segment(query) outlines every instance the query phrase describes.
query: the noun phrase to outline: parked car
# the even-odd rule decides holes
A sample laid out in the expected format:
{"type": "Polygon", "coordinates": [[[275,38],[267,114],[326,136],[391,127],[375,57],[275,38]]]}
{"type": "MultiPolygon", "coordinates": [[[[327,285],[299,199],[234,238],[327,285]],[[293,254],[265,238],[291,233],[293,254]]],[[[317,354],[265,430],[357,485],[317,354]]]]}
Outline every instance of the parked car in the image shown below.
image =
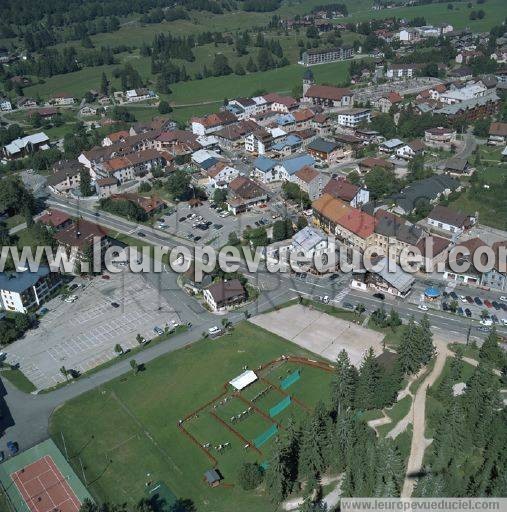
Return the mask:
{"type": "Polygon", "coordinates": [[[501,303],[500,306],[503,311],[507,311],[507,305],[503,303],[501,303]]]}
{"type": "Polygon", "coordinates": [[[12,456],[16,455],[19,451],[19,446],[17,442],[9,441],[7,443],[7,447],[11,456],[12,456]]]}
{"type": "Polygon", "coordinates": [[[460,299],[463,303],[467,303],[468,301],[467,297],[463,295],[462,296],[461,294],[460,299]]]}
{"type": "Polygon", "coordinates": [[[501,296],[500,299],[501,301],[506,302],[507,302],[507,296],[501,296]]]}
{"type": "Polygon", "coordinates": [[[208,335],[213,338],[218,336],[223,333],[222,332],[222,331],[218,326],[214,326],[208,329],[208,335]]]}
{"type": "Polygon", "coordinates": [[[163,328],[162,330],[160,327],[156,326],[153,328],[153,332],[157,335],[159,336],[164,334],[163,328]]]}
{"type": "Polygon", "coordinates": [[[329,304],[330,300],[329,296],[325,295],[327,296],[319,296],[319,301],[320,301],[326,304],[329,304]]]}
{"type": "Polygon", "coordinates": [[[445,311],[451,310],[450,309],[447,303],[445,302],[442,303],[442,309],[445,311]]]}
{"type": "Polygon", "coordinates": [[[221,224],[215,224],[213,225],[214,229],[219,230],[224,226],[221,224]]]}
{"type": "Polygon", "coordinates": [[[116,302],[111,302],[111,306],[114,308],[119,308],[119,304],[116,302]]]}
{"type": "Polygon", "coordinates": [[[65,302],[70,303],[76,302],[75,301],[79,298],[75,295],[69,295],[69,296],[65,298],[65,302]]]}
{"type": "Polygon", "coordinates": [[[464,316],[464,311],[462,307],[458,307],[457,312],[459,315],[464,316]]]}
{"type": "Polygon", "coordinates": [[[498,317],[494,314],[490,316],[492,317],[491,318],[493,322],[493,323],[498,324],[499,322],[499,321],[498,317]]]}
{"type": "Polygon", "coordinates": [[[80,286],[76,283],[74,283],[70,285],[68,289],[70,290],[68,291],[72,291],[79,287],[80,286]]]}
{"type": "Polygon", "coordinates": [[[105,280],[110,280],[110,275],[106,274],[104,274],[100,277],[105,280]]]}
{"type": "Polygon", "coordinates": [[[5,352],[0,352],[0,362],[1,362],[5,361],[7,357],[7,353],[5,352]]]}
{"type": "Polygon", "coordinates": [[[472,315],[471,311],[469,310],[471,309],[466,308],[465,311],[466,316],[470,318],[472,315]]]}
{"type": "Polygon", "coordinates": [[[419,310],[426,311],[428,310],[428,306],[424,304],[419,304],[418,307],[419,310]]]}
{"type": "Polygon", "coordinates": [[[480,325],[482,326],[477,327],[478,330],[482,332],[489,333],[491,330],[491,328],[486,326],[480,325]]]}
{"type": "Polygon", "coordinates": [[[373,297],[377,298],[381,300],[385,300],[385,295],[382,293],[378,292],[373,294],[373,297]]]}
{"type": "Polygon", "coordinates": [[[496,301],[492,301],[492,305],[496,310],[500,310],[501,309],[501,305],[496,301]]]}
{"type": "Polygon", "coordinates": [[[348,302],[344,302],[346,303],[343,303],[343,307],[347,309],[355,309],[355,306],[352,304],[348,302]]]}
{"type": "Polygon", "coordinates": [[[334,280],[338,278],[339,276],[339,274],[335,273],[334,273],[329,276],[329,280],[334,280]]]}
{"type": "Polygon", "coordinates": [[[466,296],[466,301],[471,304],[475,303],[474,302],[474,299],[470,296],[466,296]]]}
{"type": "Polygon", "coordinates": [[[179,222],[183,222],[186,221],[187,217],[185,216],[179,218],[179,222]]]}
{"type": "Polygon", "coordinates": [[[453,291],[448,294],[455,300],[458,300],[458,295],[453,291]]]}
{"type": "Polygon", "coordinates": [[[481,306],[483,304],[481,299],[478,297],[474,297],[474,299],[473,299],[475,303],[479,306],[481,306]]]}
{"type": "Polygon", "coordinates": [[[485,299],[484,301],[484,305],[489,308],[492,308],[493,307],[491,302],[489,300],[485,299]]]}
{"type": "Polygon", "coordinates": [[[196,236],[193,238],[194,242],[195,242],[199,241],[201,238],[201,236],[196,236]]]}
{"type": "Polygon", "coordinates": [[[144,232],[140,231],[137,234],[138,236],[142,238],[146,237],[146,234],[144,232]]]}

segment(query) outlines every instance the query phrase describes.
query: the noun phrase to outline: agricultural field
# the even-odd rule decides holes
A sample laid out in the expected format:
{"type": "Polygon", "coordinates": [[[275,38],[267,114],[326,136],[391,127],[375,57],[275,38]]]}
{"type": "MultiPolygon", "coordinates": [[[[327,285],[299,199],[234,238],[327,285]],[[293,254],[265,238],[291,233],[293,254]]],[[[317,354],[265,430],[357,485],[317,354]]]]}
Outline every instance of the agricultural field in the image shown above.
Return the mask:
{"type": "MultiPolygon", "coordinates": [[[[448,3],[434,3],[429,5],[425,5],[378,10],[374,11],[369,9],[359,10],[356,12],[351,12],[351,16],[347,17],[347,22],[359,22],[374,19],[381,19],[391,17],[404,18],[411,19],[417,17],[424,17],[427,23],[437,25],[444,22],[451,23],[455,29],[462,29],[467,27],[474,32],[487,32],[494,26],[499,24],[507,15],[507,5],[504,0],[490,0],[480,5],[475,2],[452,2],[453,10],[448,9],[448,3]],[[470,11],[482,10],[486,13],[482,20],[469,20],[470,11]]],[[[339,19],[336,23],[340,23],[339,19]]]]}
{"type": "MultiPolygon", "coordinates": [[[[61,443],[63,433],[72,463],[77,468],[82,460],[91,494],[105,500],[134,502],[143,495],[147,481],[164,481],[179,497],[192,499],[199,509],[206,503],[209,510],[228,511],[240,508],[248,512],[264,509],[267,503],[262,495],[244,493],[238,486],[209,489],[202,479],[203,473],[213,465],[201,448],[190,441],[178,427],[178,421],[224,392],[223,384],[240,374],[245,365],[253,369],[284,354],[305,357],[313,356],[296,346],[247,322],[235,326],[233,333],[216,340],[202,340],[189,347],[160,358],[150,363],[142,373],[126,375],[69,402],[52,415],[50,431],[55,442],[61,443]],[[74,421],[78,415],[82,421],[74,421]]],[[[245,460],[257,460],[263,462],[269,459],[271,439],[258,449],[263,453],[243,449],[243,443],[206,410],[182,424],[202,443],[212,445],[230,443],[229,449],[219,452],[213,448],[211,452],[216,459],[227,483],[235,484],[237,467],[245,460]]],[[[251,441],[267,430],[274,423],[257,411],[237,425],[230,422],[232,416],[248,408],[246,403],[236,397],[216,409],[209,409],[251,441]]],[[[326,394],[330,380],[330,373],[304,366],[301,371],[301,378],[290,387],[290,393],[301,397],[301,401],[311,407],[326,394]]],[[[288,363],[266,373],[265,379],[278,387],[285,376],[301,367],[288,363]]],[[[284,398],[274,387],[255,405],[267,415],[270,408],[284,398]]],[[[304,407],[292,402],[280,415],[280,424],[284,423],[292,412],[297,419],[304,417],[304,407]]],[[[247,402],[252,399],[253,389],[244,391],[247,402]]],[[[263,388],[263,381],[255,384],[263,388]]]]}

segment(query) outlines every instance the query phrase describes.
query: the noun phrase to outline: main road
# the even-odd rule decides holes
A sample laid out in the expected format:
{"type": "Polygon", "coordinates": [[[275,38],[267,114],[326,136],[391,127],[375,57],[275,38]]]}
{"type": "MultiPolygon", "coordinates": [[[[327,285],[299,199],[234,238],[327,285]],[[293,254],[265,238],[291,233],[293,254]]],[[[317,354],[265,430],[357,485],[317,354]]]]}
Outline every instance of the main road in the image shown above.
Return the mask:
{"type": "MultiPolygon", "coordinates": [[[[259,289],[260,295],[255,303],[229,314],[228,319],[235,323],[243,320],[246,308],[251,315],[260,313],[298,297],[329,296],[334,306],[343,303],[344,299],[352,304],[363,303],[369,312],[383,305],[388,309],[393,306],[403,319],[422,316],[422,312],[405,301],[393,298],[382,301],[369,294],[350,289],[350,276],[340,273],[336,278],[309,276],[304,279],[282,273],[271,274],[262,268],[255,272],[250,272],[242,261],[242,271],[252,284],[259,289]]],[[[36,395],[28,395],[18,390],[4,379],[5,400],[9,410],[2,420],[7,427],[0,443],[0,449],[5,449],[6,441],[14,440],[19,442],[21,449],[26,449],[47,438],[49,417],[54,409],[69,400],[101,385],[131,370],[129,360],[125,359],[88,376],[84,376],[52,392],[36,395]]],[[[175,305],[183,321],[192,323],[192,328],[156,345],[149,346],[135,356],[137,362],[146,364],[158,357],[176,350],[200,339],[202,331],[218,323],[216,317],[203,308],[177,286],[175,273],[165,267],[163,273],[145,273],[145,278],[156,287],[168,302],[175,305]]],[[[188,241],[146,226],[140,226],[127,220],[118,218],[103,212],[99,213],[84,205],[51,198],[47,203],[72,215],[77,215],[138,239],[171,248],[180,245],[191,247],[188,241]],[[137,235],[142,229],[144,237],[137,235]]],[[[437,334],[454,341],[464,342],[470,325],[461,318],[434,310],[428,312],[433,328],[437,334]]]]}

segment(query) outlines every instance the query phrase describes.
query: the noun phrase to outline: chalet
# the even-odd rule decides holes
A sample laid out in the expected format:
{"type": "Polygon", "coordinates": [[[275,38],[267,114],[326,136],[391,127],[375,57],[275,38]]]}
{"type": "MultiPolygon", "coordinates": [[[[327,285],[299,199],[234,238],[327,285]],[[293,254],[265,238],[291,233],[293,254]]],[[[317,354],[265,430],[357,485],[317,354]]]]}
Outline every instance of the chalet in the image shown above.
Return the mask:
{"type": "Polygon", "coordinates": [[[403,158],[408,160],[418,155],[422,155],[424,153],[425,147],[424,143],[421,140],[417,139],[407,143],[402,146],[397,148],[395,152],[398,157],[403,158]]]}
{"type": "Polygon", "coordinates": [[[427,217],[426,221],[428,225],[442,231],[446,231],[455,234],[460,234],[465,230],[471,227],[474,220],[470,216],[441,205],[437,205],[427,217]]]}
{"type": "Polygon", "coordinates": [[[3,147],[3,153],[6,158],[11,159],[21,158],[40,150],[49,149],[49,139],[44,132],[39,132],[34,134],[13,140],[8,144],[3,147]]]}
{"type": "Polygon", "coordinates": [[[229,196],[227,200],[228,210],[232,212],[235,215],[243,212],[255,205],[266,202],[268,198],[268,195],[266,191],[254,181],[244,176],[238,176],[228,183],[229,196]]]}
{"type": "Polygon", "coordinates": [[[197,135],[206,135],[217,131],[230,124],[237,122],[237,116],[226,110],[215,113],[209,114],[203,117],[192,117],[191,122],[192,132],[197,135]]]}
{"type": "Polygon", "coordinates": [[[312,201],[321,196],[326,184],[330,179],[328,175],[321,173],[310,166],[305,166],[292,175],[291,181],[297,184],[302,191],[306,192],[312,201]]]}
{"type": "Polygon", "coordinates": [[[225,162],[218,162],[207,170],[206,173],[208,177],[208,181],[209,185],[215,188],[223,188],[237,176],[239,175],[239,171],[227,163],[225,162]]]}
{"type": "Polygon", "coordinates": [[[488,145],[505,145],[507,141],[507,123],[498,122],[494,122],[490,124],[489,132],[488,145]]]}
{"type": "Polygon", "coordinates": [[[388,113],[392,107],[401,104],[403,101],[403,97],[397,92],[392,91],[386,94],[385,94],[376,100],[372,102],[372,105],[383,113],[388,113]]]}
{"type": "Polygon", "coordinates": [[[291,111],[296,109],[299,105],[297,100],[289,96],[283,96],[276,93],[270,93],[263,96],[267,103],[270,109],[274,112],[288,113],[291,111]]]}
{"type": "Polygon", "coordinates": [[[246,290],[238,279],[233,279],[229,281],[222,281],[215,283],[203,290],[203,299],[212,311],[223,311],[229,308],[244,302],[247,298],[246,290]]]}
{"type": "Polygon", "coordinates": [[[352,206],[357,208],[358,207],[369,202],[370,196],[368,190],[359,186],[353,184],[343,177],[337,177],[329,180],[322,191],[322,194],[327,194],[336,199],[339,199],[346,202],[352,206]]]}
{"type": "Polygon", "coordinates": [[[76,100],[73,96],[67,93],[57,93],[52,96],[50,100],[50,103],[61,106],[66,106],[74,104],[76,100]]]}
{"type": "Polygon", "coordinates": [[[67,213],[57,210],[50,209],[37,218],[37,222],[39,222],[43,224],[49,228],[52,228],[58,231],[66,228],[72,224],[72,219],[67,213]]]}
{"type": "Polygon", "coordinates": [[[100,178],[95,181],[96,189],[97,194],[99,198],[106,198],[118,193],[118,180],[114,177],[108,177],[104,178],[100,178]]]}
{"type": "Polygon", "coordinates": [[[81,181],[81,174],[83,171],[90,172],[84,166],[77,161],[64,160],[55,163],[53,167],[53,174],[47,177],[47,182],[48,186],[51,191],[57,194],[66,194],[75,189],[79,188],[81,181]]]}
{"type": "Polygon", "coordinates": [[[446,161],[444,170],[451,174],[468,174],[471,170],[471,166],[466,158],[462,158],[454,157],[446,161]]]}
{"type": "Polygon", "coordinates": [[[353,106],[354,99],[353,92],[347,88],[340,88],[331,86],[319,85],[311,85],[303,94],[304,99],[314,105],[318,105],[327,108],[345,108],[353,106]]]}
{"type": "Polygon", "coordinates": [[[370,171],[376,167],[379,167],[383,169],[390,170],[394,170],[394,164],[383,158],[367,157],[360,161],[358,165],[361,172],[365,173],[370,171]]]}
{"type": "Polygon", "coordinates": [[[436,127],[425,130],[424,141],[427,146],[434,147],[448,147],[456,142],[456,137],[457,133],[455,129],[451,128],[436,127]]]}
{"type": "Polygon", "coordinates": [[[343,146],[339,143],[335,141],[330,141],[323,139],[319,137],[310,142],[307,147],[307,152],[317,160],[325,162],[329,164],[334,163],[339,159],[343,157],[343,146]]]}
{"type": "Polygon", "coordinates": [[[145,197],[135,193],[121,193],[119,194],[114,194],[110,196],[110,199],[114,201],[129,201],[137,205],[143,209],[150,216],[164,209],[167,204],[159,198],[154,195],[149,197],[145,197]]]}

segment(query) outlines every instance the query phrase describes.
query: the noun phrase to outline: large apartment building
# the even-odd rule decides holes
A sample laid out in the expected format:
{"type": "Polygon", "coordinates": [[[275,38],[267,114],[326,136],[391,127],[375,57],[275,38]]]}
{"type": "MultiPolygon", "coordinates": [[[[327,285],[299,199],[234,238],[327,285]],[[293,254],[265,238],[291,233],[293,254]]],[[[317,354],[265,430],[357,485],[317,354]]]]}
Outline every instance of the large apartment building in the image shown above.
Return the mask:
{"type": "Polygon", "coordinates": [[[316,65],[325,63],[334,62],[351,58],[354,54],[352,46],[343,46],[339,47],[306,50],[302,55],[302,61],[303,65],[308,66],[316,65]]]}

